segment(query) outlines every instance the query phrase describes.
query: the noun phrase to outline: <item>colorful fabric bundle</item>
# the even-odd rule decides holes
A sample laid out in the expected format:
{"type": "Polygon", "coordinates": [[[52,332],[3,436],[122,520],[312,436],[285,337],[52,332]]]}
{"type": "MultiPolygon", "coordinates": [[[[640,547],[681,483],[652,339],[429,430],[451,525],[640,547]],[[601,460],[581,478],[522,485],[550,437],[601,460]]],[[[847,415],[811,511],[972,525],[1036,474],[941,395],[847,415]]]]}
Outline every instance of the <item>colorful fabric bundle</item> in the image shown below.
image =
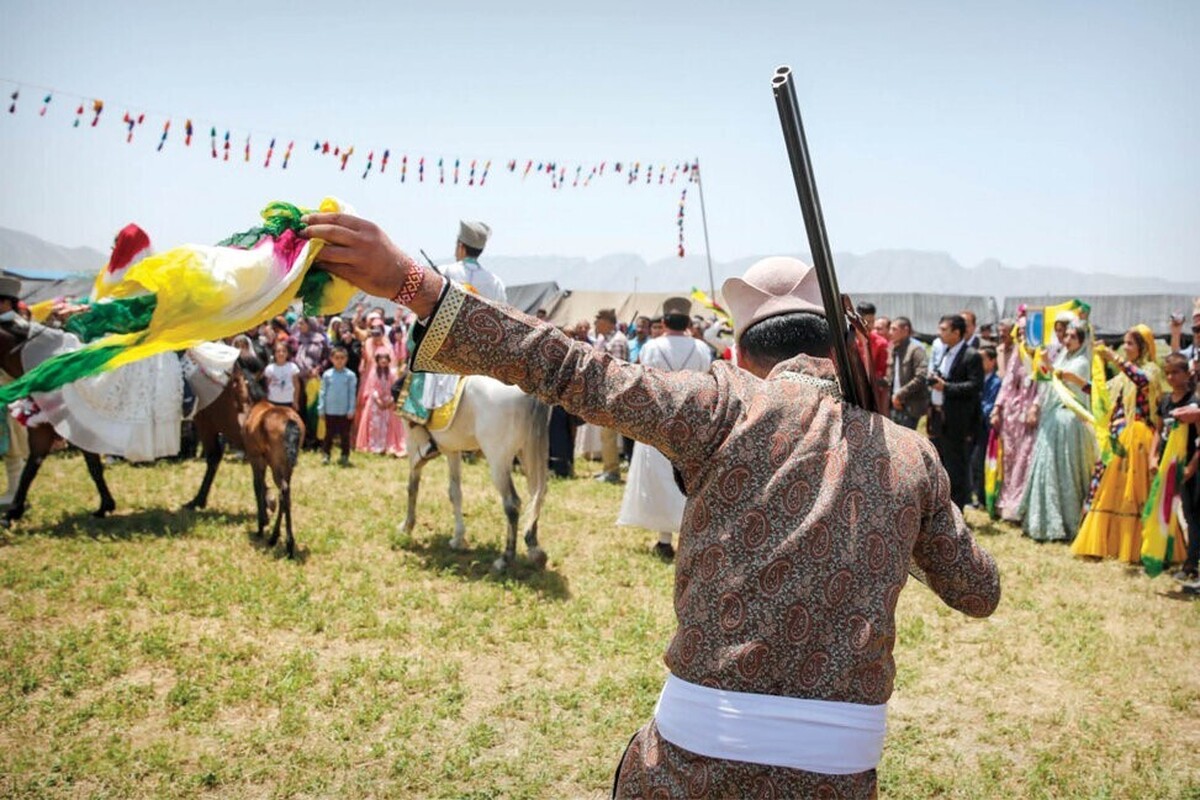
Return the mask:
{"type": "MultiPolygon", "coordinates": [[[[72,317],[67,327],[88,346],[50,358],[0,390],[0,403],[8,403],[36,392],[47,392],[83,378],[97,375],[161,352],[184,350],[200,343],[237,335],[285,311],[296,298],[302,299],[306,314],[341,312],[356,291],[352,285],[323,270],[310,269],[324,243],[299,237],[303,208],[276,201],[262,210],[263,225],[235,234],[216,246],[186,245],[123,265],[115,258],[97,280],[91,309],[72,317]]],[[[320,211],[343,211],[340,202],[327,197],[319,206],[320,211]]],[[[130,244],[137,255],[137,240],[130,244]]]]}
{"type": "Polygon", "coordinates": [[[989,431],[985,458],[984,477],[985,503],[988,514],[993,519],[997,519],[999,515],[997,501],[1003,487],[1003,449],[1001,437],[996,429],[992,427],[989,431]]]}
{"type": "Polygon", "coordinates": [[[1174,558],[1180,531],[1173,512],[1174,499],[1180,495],[1186,458],[1188,426],[1172,423],[1172,427],[1160,457],[1159,468],[1150,489],[1150,493],[1142,514],[1143,529],[1142,536],[1141,559],[1147,574],[1152,577],[1157,576],[1174,558]]]}

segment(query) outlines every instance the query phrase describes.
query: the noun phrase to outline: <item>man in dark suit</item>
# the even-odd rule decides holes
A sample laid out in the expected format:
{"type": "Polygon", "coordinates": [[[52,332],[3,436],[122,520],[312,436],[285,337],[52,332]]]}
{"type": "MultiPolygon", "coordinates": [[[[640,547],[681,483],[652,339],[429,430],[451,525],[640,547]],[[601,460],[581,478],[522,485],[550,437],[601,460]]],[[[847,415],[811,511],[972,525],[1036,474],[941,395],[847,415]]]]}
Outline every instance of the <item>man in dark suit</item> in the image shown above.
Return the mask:
{"type": "Polygon", "coordinates": [[[932,405],[930,420],[930,435],[950,479],[952,500],[961,509],[970,501],[971,487],[969,460],[970,447],[980,425],[981,401],[984,378],[982,359],[979,353],[965,342],[967,323],[961,315],[946,315],[939,321],[939,336],[945,347],[940,359],[931,369],[932,405]]]}
{"type": "Polygon", "coordinates": [[[891,397],[891,420],[908,428],[915,429],[921,417],[925,415],[929,407],[928,368],[928,357],[922,343],[912,338],[911,321],[906,317],[901,316],[892,321],[889,332],[892,343],[891,354],[885,378],[891,397]]]}

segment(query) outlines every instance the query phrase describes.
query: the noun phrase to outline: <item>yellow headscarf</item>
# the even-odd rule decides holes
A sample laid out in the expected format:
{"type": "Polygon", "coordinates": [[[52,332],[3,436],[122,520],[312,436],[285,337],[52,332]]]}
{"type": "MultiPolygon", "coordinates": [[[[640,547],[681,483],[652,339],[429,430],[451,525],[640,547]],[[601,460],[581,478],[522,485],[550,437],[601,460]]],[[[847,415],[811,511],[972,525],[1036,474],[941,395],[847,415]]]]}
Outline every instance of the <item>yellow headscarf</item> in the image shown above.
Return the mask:
{"type": "MultiPolygon", "coordinates": [[[[1158,416],[1158,409],[1162,394],[1162,375],[1156,361],[1156,345],[1152,330],[1146,324],[1139,324],[1130,329],[1140,340],[1139,355],[1134,364],[1146,374],[1148,381],[1146,390],[1149,407],[1149,419],[1144,420],[1148,425],[1155,426],[1158,416]]],[[[1131,421],[1136,418],[1136,403],[1137,387],[1122,371],[1116,378],[1114,389],[1119,389],[1126,420],[1131,421]]]]}

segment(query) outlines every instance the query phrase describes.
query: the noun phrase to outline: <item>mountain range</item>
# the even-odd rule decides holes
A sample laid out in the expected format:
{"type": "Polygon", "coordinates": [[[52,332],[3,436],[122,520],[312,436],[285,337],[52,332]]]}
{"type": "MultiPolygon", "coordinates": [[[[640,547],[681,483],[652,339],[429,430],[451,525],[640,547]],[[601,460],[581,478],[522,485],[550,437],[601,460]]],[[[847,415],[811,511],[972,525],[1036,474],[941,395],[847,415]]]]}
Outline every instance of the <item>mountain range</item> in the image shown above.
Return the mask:
{"type": "MultiPolygon", "coordinates": [[[[861,254],[841,253],[834,255],[841,289],[848,293],[925,292],[956,295],[1024,296],[1029,295],[1124,295],[1153,294],[1200,295],[1200,281],[1179,282],[1154,277],[1086,273],[1062,267],[1034,266],[1016,269],[990,258],[972,267],[965,267],[945,252],[891,249],[861,254]]],[[[510,286],[553,281],[563,289],[660,292],[688,290],[693,286],[708,289],[708,266],[704,256],[691,255],[648,262],[636,254],[614,254],[595,259],[561,256],[486,256],[481,260],[510,286]]],[[[92,248],[59,246],[22,231],[0,227],[0,269],[34,277],[63,277],[69,275],[94,275],[107,260],[106,255],[92,248]]],[[[726,277],[742,274],[760,256],[750,256],[713,264],[713,279],[718,288],[726,277]]],[[[797,253],[798,258],[809,260],[806,253],[797,253]]]]}

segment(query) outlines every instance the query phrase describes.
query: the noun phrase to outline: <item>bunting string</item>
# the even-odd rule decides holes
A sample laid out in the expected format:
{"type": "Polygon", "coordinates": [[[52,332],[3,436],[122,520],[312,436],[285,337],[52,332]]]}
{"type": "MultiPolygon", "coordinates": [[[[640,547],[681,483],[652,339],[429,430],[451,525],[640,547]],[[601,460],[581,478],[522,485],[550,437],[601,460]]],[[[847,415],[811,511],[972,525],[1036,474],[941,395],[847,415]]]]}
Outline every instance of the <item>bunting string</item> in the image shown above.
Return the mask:
{"type": "MultiPolygon", "coordinates": [[[[636,160],[612,160],[578,161],[568,164],[553,160],[530,158],[510,158],[499,162],[508,168],[502,171],[526,181],[533,175],[540,176],[555,192],[568,186],[568,171],[572,174],[569,186],[574,189],[588,188],[606,178],[619,180],[630,186],[674,186],[677,180],[690,184],[699,181],[699,165],[693,160],[676,161],[670,171],[667,164],[636,160]]],[[[52,125],[57,107],[67,116],[73,128],[80,129],[87,110],[91,111],[89,127],[103,131],[105,101],[97,97],[78,94],[0,77],[0,83],[11,84],[9,114],[15,115],[27,108],[52,125]],[[43,98],[39,108],[19,105],[22,90],[31,90],[43,98]],[[56,95],[68,100],[52,103],[56,95]]],[[[487,184],[492,160],[487,158],[422,154],[399,151],[399,183],[408,183],[410,158],[416,167],[416,183],[426,184],[426,159],[436,159],[437,184],[481,189],[487,184]]],[[[241,136],[244,131],[243,163],[248,164],[252,161],[252,138],[257,131],[269,143],[262,158],[262,169],[288,169],[293,157],[296,137],[289,137],[281,159],[274,159],[278,134],[211,123],[209,159],[231,162],[232,138],[235,131],[241,136]]],[[[149,110],[137,111],[126,110],[120,120],[125,142],[134,146],[135,133],[151,116],[162,120],[161,133],[153,149],[161,153],[171,144],[172,117],[184,119],[182,146],[190,149],[197,128],[193,117],[149,110]]],[[[332,155],[340,171],[345,172],[357,152],[354,144],[332,146],[329,139],[313,138],[312,156],[319,158],[332,155]]],[[[376,163],[376,148],[369,148],[360,175],[361,179],[395,179],[387,171],[391,156],[390,148],[377,148],[382,156],[376,163]]],[[[686,184],[679,196],[676,218],[678,255],[681,259],[685,253],[684,223],[688,189],[686,184]]],[[[128,104],[125,108],[138,108],[138,104],[128,104]]]]}

